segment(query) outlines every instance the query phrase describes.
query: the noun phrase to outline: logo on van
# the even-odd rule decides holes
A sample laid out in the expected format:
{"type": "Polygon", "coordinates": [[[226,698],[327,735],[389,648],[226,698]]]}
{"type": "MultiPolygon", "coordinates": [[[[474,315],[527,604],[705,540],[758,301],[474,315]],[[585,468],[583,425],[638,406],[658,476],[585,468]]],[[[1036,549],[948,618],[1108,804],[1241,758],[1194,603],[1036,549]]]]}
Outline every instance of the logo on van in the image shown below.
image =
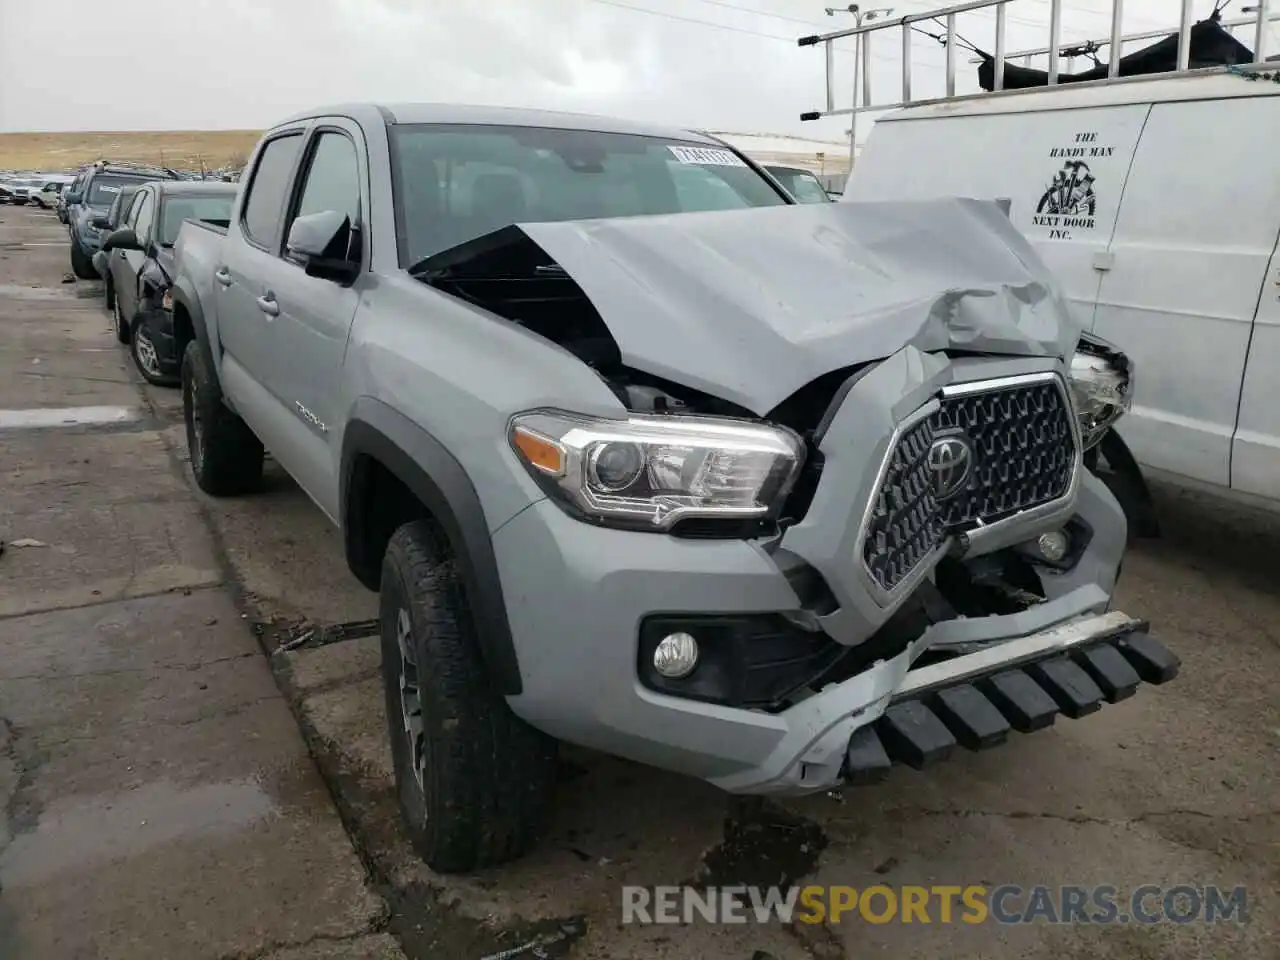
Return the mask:
{"type": "MultiPolygon", "coordinates": [[[[1067,160],[1042,195],[1036,208],[1036,214],[1081,218],[1093,218],[1096,207],[1096,197],[1093,187],[1095,178],[1086,162],[1079,160],[1067,160]]],[[[1068,224],[1072,226],[1092,226],[1092,222],[1068,224]]]]}

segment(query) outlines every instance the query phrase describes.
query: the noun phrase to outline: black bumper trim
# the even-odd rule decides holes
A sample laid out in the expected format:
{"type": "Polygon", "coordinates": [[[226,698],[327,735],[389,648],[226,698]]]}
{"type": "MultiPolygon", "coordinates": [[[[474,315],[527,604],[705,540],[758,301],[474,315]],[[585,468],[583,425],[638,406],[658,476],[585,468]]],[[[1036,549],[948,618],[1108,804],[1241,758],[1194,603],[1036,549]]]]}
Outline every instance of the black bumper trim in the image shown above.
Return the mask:
{"type": "Polygon", "coordinates": [[[957,745],[976,751],[1006,743],[1010,729],[1026,733],[1052,726],[1058,714],[1074,719],[1099,711],[1104,703],[1114,703],[1132,696],[1141,682],[1160,685],[1176,678],[1181,662],[1162,642],[1144,632],[1133,632],[1084,644],[1067,652],[1050,651],[1042,658],[1013,667],[997,666],[987,673],[894,700],[878,720],[855,731],[849,742],[842,774],[846,785],[864,785],[885,779],[892,765],[901,764],[920,770],[952,755],[957,745]]]}

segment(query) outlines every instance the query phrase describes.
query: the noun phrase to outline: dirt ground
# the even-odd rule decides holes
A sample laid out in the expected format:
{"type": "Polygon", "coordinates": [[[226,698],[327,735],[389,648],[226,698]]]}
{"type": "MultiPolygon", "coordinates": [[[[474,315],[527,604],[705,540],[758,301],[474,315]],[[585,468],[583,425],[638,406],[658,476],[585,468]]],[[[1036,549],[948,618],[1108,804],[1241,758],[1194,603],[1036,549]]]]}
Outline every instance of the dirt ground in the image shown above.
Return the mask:
{"type": "Polygon", "coordinates": [[[98,283],[63,284],[66,234],[48,214],[0,207],[0,410],[121,405],[137,417],[106,428],[0,431],[0,539],[36,538],[44,547],[8,547],[0,561],[0,801],[9,801],[0,833],[0,956],[36,960],[78,958],[476,958],[538,944],[511,957],[636,958],[1027,958],[1031,960],[1280,957],[1280,517],[1160,486],[1156,491],[1166,536],[1134,545],[1125,562],[1116,607],[1145,618],[1184,662],[1180,678],[1095,714],[920,773],[899,769],[884,785],[756,806],[735,802],[703,784],[583,751],[566,750],[557,815],[544,841],[522,862],[469,877],[437,877],[417,861],[402,835],[391,790],[373,597],[346,572],[336,530],[274,464],[262,494],[214,502],[190,484],[177,391],[143,386],[111,334],[98,283]],[[1248,924],[879,924],[623,926],[621,886],[693,882],[922,885],[1247,886],[1248,924]]]}
{"type": "Polygon", "coordinates": [[[242,165],[260,137],[260,131],[161,131],[0,133],[0,170],[9,169],[51,171],[75,168],[78,164],[104,159],[161,165],[185,169],[199,169],[201,161],[210,169],[229,164],[242,165]]]}

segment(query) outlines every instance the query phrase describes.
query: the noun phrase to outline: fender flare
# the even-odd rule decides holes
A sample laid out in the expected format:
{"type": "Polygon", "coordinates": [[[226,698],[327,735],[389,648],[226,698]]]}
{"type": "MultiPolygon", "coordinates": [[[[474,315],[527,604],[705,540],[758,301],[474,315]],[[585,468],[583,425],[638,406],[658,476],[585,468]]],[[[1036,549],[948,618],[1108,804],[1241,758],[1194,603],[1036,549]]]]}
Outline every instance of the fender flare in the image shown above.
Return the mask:
{"type": "Polygon", "coordinates": [[[399,412],[375,399],[364,396],[357,401],[344,429],[339,490],[343,538],[349,565],[367,587],[371,576],[357,571],[358,540],[363,531],[350,508],[350,486],[358,456],[371,456],[403,483],[427,509],[450,543],[471,607],[471,611],[482,656],[497,690],[508,697],[522,692],[522,681],[502,591],[495,553],[481,501],[462,465],[439,441],[399,412]]]}
{"type": "MultiPolygon", "coordinates": [[[[213,361],[213,367],[216,377],[218,366],[216,361],[217,355],[213,350],[198,296],[191,287],[190,279],[180,273],[172,285],[172,296],[175,307],[181,305],[190,319],[194,336],[213,361]]],[[[181,353],[185,345],[174,344],[179,355],[178,359],[181,363],[181,353]]]]}

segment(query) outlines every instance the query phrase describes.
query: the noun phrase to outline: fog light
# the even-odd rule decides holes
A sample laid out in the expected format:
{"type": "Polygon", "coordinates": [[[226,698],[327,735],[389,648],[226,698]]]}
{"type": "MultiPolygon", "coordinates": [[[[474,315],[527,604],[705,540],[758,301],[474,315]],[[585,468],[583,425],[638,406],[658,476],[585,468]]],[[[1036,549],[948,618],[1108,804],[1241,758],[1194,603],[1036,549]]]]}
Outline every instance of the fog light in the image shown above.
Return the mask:
{"type": "Polygon", "coordinates": [[[1070,545],[1069,537],[1063,531],[1050,531],[1040,535],[1037,541],[1037,548],[1042,557],[1051,562],[1056,563],[1061,562],[1067,555],[1070,545]]]}
{"type": "Polygon", "coordinates": [[[655,647],[653,658],[654,669],[663,677],[669,679],[678,679],[688,676],[696,667],[699,655],[697,642],[692,635],[684,632],[676,632],[666,636],[655,647]]]}

